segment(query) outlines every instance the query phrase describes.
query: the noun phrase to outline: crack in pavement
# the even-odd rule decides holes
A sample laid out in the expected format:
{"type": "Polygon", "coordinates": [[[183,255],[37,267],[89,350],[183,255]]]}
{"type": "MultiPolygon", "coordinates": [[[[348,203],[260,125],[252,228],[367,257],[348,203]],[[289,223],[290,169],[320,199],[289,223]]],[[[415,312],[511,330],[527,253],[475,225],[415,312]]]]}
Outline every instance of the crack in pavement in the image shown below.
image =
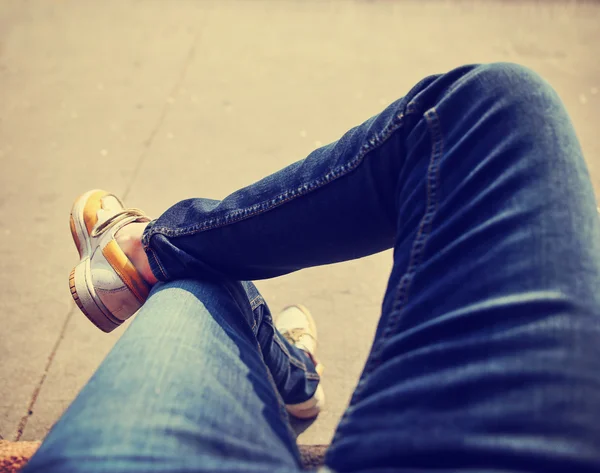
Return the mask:
{"type": "Polygon", "coordinates": [[[42,375],[31,396],[26,413],[21,419],[17,427],[17,430],[14,437],[14,441],[18,441],[22,436],[29,419],[33,413],[33,408],[37,400],[38,396],[45,381],[55,356],[65,335],[66,330],[75,310],[75,306],[73,305],[64,322],[58,337],[51,351],[42,375]]]}
{"type": "MultiPolygon", "coordinates": [[[[190,65],[195,55],[196,48],[200,33],[196,33],[192,41],[179,75],[173,87],[169,96],[165,101],[157,122],[151,131],[148,137],[145,141],[132,175],[130,181],[122,195],[124,201],[126,200],[136,181],[142,166],[155,139],[164,122],[170,108],[170,98],[176,96],[185,78],[190,65]]],[[[203,31],[202,27],[199,31],[203,31]]]]}
{"type": "MultiPolygon", "coordinates": [[[[29,401],[26,413],[19,422],[14,437],[14,441],[19,441],[21,438],[29,420],[33,413],[33,409],[46,379],[57,352],[65,335],[66,330],[76,308],[73,304],[64,322],[58,337],[51,351],[41,377],[33,391],[32,395],[29,401]]],[[[168,98],[164,103],[158,119],[145,142],[132,175],[130,181],[123,194],[123,199],[126,199],[132,188],[135,182],[147,155],[147,153],[164,122],[170,107],[170,102],[168,98]]],[[[176,80],[171,92],[170,97],[176,96],[185,78],[190,65],[194,58],[198,41],[200,37],[200,33],[196,33],[193,38],[179,75],[176,80]]],[[[199,31],[203,31],[202,27],[199,31]]]]}

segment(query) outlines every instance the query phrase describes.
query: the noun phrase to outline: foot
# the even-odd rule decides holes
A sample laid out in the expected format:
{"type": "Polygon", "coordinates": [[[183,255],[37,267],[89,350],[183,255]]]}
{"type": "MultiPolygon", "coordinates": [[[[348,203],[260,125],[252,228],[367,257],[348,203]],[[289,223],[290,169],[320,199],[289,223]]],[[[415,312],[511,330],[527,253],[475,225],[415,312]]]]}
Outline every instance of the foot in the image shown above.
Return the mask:
{"type": "MultiPolygon", "coordinates": [[[[323,366],[316,360],[315,355],[317,344],[317,332],[314,320],[307,308],[301,305],[294,305],[288,307],[281,312],[275,321],[276,328],[287,341],[306,352],[315,364],[317,373],[321,375],[323,371],[323,366]]],[[[320,383],[315,392],[311,398],[299,404],[290,404],[286,405],[287,411],[295,417],[303,419],[315,418],[320,412],[324,406],[325,400],[324,392],[320,383]]]]}
{"type": "Polygon", "coordinates": [[[72,296],[79,308],[89,320],[106,333],[112,331],[135,313],[143,304],[148,296],[151,285],[140,273],[121,246],[117,242],[115,235],[126,226],[135,222],[147,224],[150,220],[143,212],[137,209],[126,209],[118,198],[114,195],[102,190],[93,190],[84,194],[76,200],[71,211],[70,222],[71,232],[80,257],[80,263],[71,270],[69,281],[72,296]]]}

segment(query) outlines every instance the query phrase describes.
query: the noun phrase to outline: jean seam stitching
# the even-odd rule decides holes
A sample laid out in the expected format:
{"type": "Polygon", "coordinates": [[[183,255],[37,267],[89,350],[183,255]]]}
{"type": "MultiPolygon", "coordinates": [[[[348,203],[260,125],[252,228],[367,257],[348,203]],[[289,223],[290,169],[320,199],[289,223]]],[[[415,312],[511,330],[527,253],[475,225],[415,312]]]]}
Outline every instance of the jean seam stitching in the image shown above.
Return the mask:
{"type": "Polygon", "coordinates": [[[394,116],[391,123],[381,133],[365,140],[366,141],[357,155],[347,163],[327,172],[324,176],[309,183],[304,184],[292,191],[288,191],[280,194],[267,201],[255,204],[245,209],[241,209],[221,218],[182,229],[174,230],[164,227],[153,226],[149,232],[149,236],[160,233],[168,237],[177,237],[188,236],[232,224],[269,211],[297,198],[319,189],[324,186],[344,176],[357,169],[369,153],[383,145],[392,135],[396,131],[404,125],[405,115],[417,113],[415,109],[410,103],[405,112],[400,112],[394,116]]]}
{"type": "MultiPolygon", "coordinates": [[[[419,224],[419,230],[411,248],[411,254],[406,271],[401,280],[401,284],[406,278],[405,291],[402,284],[396,294],[393,314],[384,329],[369,359],[350,403],[350,407],[360,400],[365,378],[375,367],[379,365],[384,343],[396,329],[400,321],[401,311],[406,305],[408,298],[408,291],[414,275],[422,261],[422,256],[431,231],[434,217],[437,211],[439,200],[439,163],[444,148],[439,117],[436,111],[434,107],[423,114],[430,129],[432,146],[429,163],[426,175],[427,181],[427,193],[428,199],[424,214],[419,224]],[[420,240],[419,253],[415,255],[417,246],[420,240]],[[401,306],[396,308],[399,300],[401,306]],[[403,290],[401,299],[400,294],[401,289],[403,290]],[[410,278],[406,277],[410,274],[410,278]]],[[[341,435],[336,435],[330,444],[339,441],[341,435]]],[[[345,414],[340,421],[339,427],[347,420],[345,414]]]]}
{"type": "MultiPolygon", "coordinates": [[[[292,440],[294,437],[294,433],[289,424],[289,418],[285,406],[285,402],[278,390],[271,372],[265,361],[260,344],[256,338],[256,334],[253,332],[257,353],[264,367],[267,378],[271,386],[278,401],[279,407],[277,410],[282,421],[286,426],[288,433],[290,433],[292,440]]],[[[239,309],[243,312],[243,309],[229,286],[225,283],[224,287],[227,292],[239,309]]],[[[256,325],[256,319],[253,312],[253,320],[256,325]]],[[[247,326],[250,326],[249,322],[247,326]]]]}
{"type": "Polygon", "coordinates": [[[306,365],[303,362],[292,355],[287,348],[278,338],[274,336],[273,340],[278,344],[290,362],[290,363],[306,372],[308,369],[306,365]]]}
{"type": "Polygon", "coordinates": [[[161,273],[164,278],[164,280],[168,280],[168,277],[160,261],[156,255],[155,251],[149,246],[148,245],[147,250],[150,251],[150,255],[154,261],[161,272],[161,273]]]}
{"type": "Polygon", "coordinates": [[[284,344],[274,335],[273,340],[282,350],[290,362],[290,363],[304,371],[308,373],[308,368],[305,363],[300,360],[296,358],[292,355],[284,344]]]}
{"type": "Polygon", "coordinates": [[[422,263],[426,247],[433,225],[433,221],[439,205],[439,163],[444,149],[443,138],[440,127],[440,120],[435,108],[430,108],[424,116],[431,132],[432,149],[427,174],[427,202],[424,214],[420,222],[418,232],[413,243],[407,269],[400,281],[400,285],[396,293],[392,313],[383,331],[378,343],[379,347],[373,358],[373,365],[379,364],[383,344],[398,328],[403,310],[408,302],[410,288],[419,267],[422,263]]]}
{"type": "Polygon", "coordinates": [[[254,310],[262,304],[264,303],[263,299],[261,295],[258,295],[250,301],[250,305],[252,309],[253,310],[254,310]]]}

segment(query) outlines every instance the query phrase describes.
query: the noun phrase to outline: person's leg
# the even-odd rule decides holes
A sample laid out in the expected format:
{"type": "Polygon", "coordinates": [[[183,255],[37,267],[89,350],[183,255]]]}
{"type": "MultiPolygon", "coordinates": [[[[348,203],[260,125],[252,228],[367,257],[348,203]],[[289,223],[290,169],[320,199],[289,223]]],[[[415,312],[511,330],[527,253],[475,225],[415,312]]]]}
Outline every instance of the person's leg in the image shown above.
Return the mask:
{"type": "MultiPolygon", "coordinates": [[[[294,405],[301,404],[311,399],[317,390],[320,380],[320,375],[317,371],[317,364],[314,354],[316,346],[312,345],[303,349],[288,341],[277,328],[269,307],[253,283],[245,281],[241,283],[245,291],[254,314],[252,328],[258,342],[264,361],[272,376],[278,391],[288,408],[294,405]]],[[[303,333],[309,332],[301,321],[292,324],[291,329],[303,333]]],[[[293,409],[292,413],[298,411],[293,409]]]]}
{"type": "Polygon", "coordinates": [[[275,383],[264,362],[256,337],[265,307],[258,293],[254,294],[252,303],[247,299],[254,289],[248,284],[202,282],[190,280],[180,280],[156,286],[139,314],[71,406],[50,432],[40,449],[27,466],[25,472],[214,472],[291,472],[299,470],[299,459],[294,437],[289,427],[284,406],[275,390],[275,383]]]}
{"type": "Polygon", "coordinates": [[[341,471],[381,469],[477,471],[597,471],[600,467],[600,422],[600,294],[600,230],[591,184],[572,126],[556,94],[538,76],[516,65],[468,66],[422,81],[406,96],[335,143],[316,150],[308,158],[222,200],[192,199],[177,204],[145,228],[143,241],[154,275],[159,279],[183,277],[254,279],[271,277],[306,267],[354,258],[395,246],[394,265],[375,345],[357,391],[334,440],[327,464],[341,471]]]}
{"type": "Polygon", "coordinates": [[[413,110],[407,123],[402,154],[404,165],[396,195],[398,224],[393,268],[373,349],[350,405],[339,426],[327,456],[327,464],[336,471],[406,471],[583,472],[600,470],[600,232],[599,221],[592,187],[574,130],[559,98],[546,82],[524,68],[504,64],[464,68],[440,77],[423,88],[409,105],[413,110]]]}
{"type": "MultiPolygon", "coordinates": [[[[70,289],[74,300],[85,315],[101,330],[110,332],[132,315],[143,305],[156,279],[146,274],[149,269],[147,258],[143,266],[143,250],[140,237],[135,237],[136,231],[142,230],[150,220],[140,209],[127,209],[116,195],[97,189],[88,192],[77,198],[72,208],[70,218],[71,233],[81,260],[72,270],[69,279],[70,289]]],[[[306,415],[319,413],[314,410],[299,412],[297,403],[315,403],[318,397],[323,405],[322,389],[317,389],[319,378],[315,368],[314,351],[304,346],[300,348],[287,343],[284,336],[274,328],[273,320],[266,304],[252,283],[242,282],[254,318],[248,321],[260,345],[263,356],[276,382],[279,391],[292,413],[306,415]]],[[[296,320],[289,328],[294,333],[316,332],[305,324],[312,319],[310,315],[296,320]]]]}

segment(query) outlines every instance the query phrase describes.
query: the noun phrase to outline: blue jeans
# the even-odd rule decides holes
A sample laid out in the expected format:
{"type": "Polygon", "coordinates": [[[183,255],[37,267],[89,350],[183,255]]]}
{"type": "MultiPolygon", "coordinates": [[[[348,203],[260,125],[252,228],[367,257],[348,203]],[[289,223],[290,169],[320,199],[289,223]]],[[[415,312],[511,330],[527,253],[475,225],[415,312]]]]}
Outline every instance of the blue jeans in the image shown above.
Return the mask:
{"type": "MultiPolygon", "coordinates": [[[[280,387],[253,324],[262,324],[239,281],[273,277],[307,267],[362,257],[393,247],[393,265],[372,350],[349,406],[340,423],[326,458],[327,467],[337,472],[460,472],[499,472],[600,471],[600,222],[588,173],[574,130],[559,98],[546,82],[524,67],[508,64],[465,66],[445,74],[426,78],[384,111],[304,159],[220,201],[193,198],[176,204],[148,227],[143,239],[155,276],[166,283],[156,288],[139,315],[50,435],[25,471],[298,472],[298,453],[282,407],[285,390],[280,387]]],[[[300,372],[314,374],[314,366],[300,372]]]]}

